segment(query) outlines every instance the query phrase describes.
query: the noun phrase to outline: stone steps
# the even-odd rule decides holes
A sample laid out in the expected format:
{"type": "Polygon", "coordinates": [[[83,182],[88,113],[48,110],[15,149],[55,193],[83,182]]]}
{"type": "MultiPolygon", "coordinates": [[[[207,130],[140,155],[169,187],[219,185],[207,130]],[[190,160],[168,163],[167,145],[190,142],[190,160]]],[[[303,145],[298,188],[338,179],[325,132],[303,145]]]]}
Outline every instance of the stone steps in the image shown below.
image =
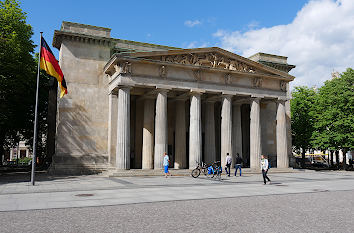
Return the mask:
{"type": "MultiPolygon", "coordinates": [[[[164,175],[163,170],[161,169],[155,169],[157,170],[151,169],[144,170],[140,169],[120,170],[118,170],[114,168],[109,168],[108,170],[102,173],[103,176],[110,177],[122,177],[143,176],[160,176],[164,175]]],[[[169,169],[170,173],[174,176],[190,176],[192,170],[188,169],[169,169]]],[[[292,168],[271,168],[269,171],[270,174],[275,173],[288,173],[301,172],[297,170],[292,168]]],[[[243,174],[261,174],[261,170],[256,170],[248,168],[243,168],[242,171],[243,174]]],[[[231,174],[233,174],[235,169],[231,169],[231,174]]],[[[223,172],[224,176],[225,172],[223,172]]]]}

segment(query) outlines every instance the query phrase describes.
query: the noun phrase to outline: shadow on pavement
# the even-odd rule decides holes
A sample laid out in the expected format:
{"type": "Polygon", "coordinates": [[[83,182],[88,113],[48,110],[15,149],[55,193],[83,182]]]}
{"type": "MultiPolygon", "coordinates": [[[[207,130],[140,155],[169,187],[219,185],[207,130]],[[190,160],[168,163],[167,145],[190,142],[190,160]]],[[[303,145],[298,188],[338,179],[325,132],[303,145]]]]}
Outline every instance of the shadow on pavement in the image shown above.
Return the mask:
{"type": "MultiPolygon", "coordinates": [[[[15,183],[30,182],[31,178],[31,171],[15,171],[11,172],[0,172],[0,185],[2,184],[15,183]]],[[[50,181],[62,179],[68,179],[78,177],[76,176],[56,176],[50,175],[45,171],[36,171],[35,176],[35,181],[50,181]]]]}

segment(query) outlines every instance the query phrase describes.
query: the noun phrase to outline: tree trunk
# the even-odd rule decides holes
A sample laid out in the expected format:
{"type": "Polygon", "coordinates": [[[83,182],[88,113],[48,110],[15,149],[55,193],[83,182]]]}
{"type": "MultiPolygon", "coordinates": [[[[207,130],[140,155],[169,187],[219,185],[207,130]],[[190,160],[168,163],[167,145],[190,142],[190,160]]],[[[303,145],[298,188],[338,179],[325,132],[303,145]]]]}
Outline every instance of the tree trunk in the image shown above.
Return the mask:
{"type": "Polygon", "coordinates": [[[303,168],[305,168],[305,150],[303,147],[302,152],[301,166],[303,168]]]}
{"type": "Polygon", "coordinates": [[[3,157],[4,156],[5,158],[5,154],[4,151],[5,153],[3,146],[3,141],[4,140],[0,139],[0,166],[4,165],[3,164],[2,156],[3,157]]]}
{"type": "Polygon", "coordinates": [[[334,151],[331,150],[330,153],[331,163],[330,165],[333,169],[334,164],[333,159],[333,155],[334,151]]]}
{"type": "Polygon", "coordinates": [[[347,166],[346,161],[346,157],[347,149],[344,149],[342,150],[343,154],[343,170],[346,170],[347,166]]]}
{"type": "Polygon", "coordinates": [[[336,159],[336,167],[339,167],[339,151],[337,151],[339,150],[335,151],[336,159]]]}

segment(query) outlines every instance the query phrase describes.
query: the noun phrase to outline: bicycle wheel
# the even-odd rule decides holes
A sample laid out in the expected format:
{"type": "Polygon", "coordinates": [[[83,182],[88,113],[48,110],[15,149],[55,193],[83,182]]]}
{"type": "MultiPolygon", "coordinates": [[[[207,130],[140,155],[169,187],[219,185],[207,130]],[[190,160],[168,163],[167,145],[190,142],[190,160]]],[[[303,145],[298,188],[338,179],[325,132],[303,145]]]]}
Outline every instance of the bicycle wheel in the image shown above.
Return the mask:
{"type": "Polygon", "coordinates": [[[220,166],[218,169],[217,167],[216,176],[216,180],[217,178],[220,182],[221,180],[221,171],[220,166]]]}
{"type": "Polygon", "coordinates": [[[221,175],[220,171],[217,175],[217,178],[220,182],[221,180],[221,175]]]}
{"type": "Polygon", "coordinates": [[[200,170],[196,168],[197,169],[192,170],[191,175],[193,178],[197,178],[200,174],[200,170]]]}

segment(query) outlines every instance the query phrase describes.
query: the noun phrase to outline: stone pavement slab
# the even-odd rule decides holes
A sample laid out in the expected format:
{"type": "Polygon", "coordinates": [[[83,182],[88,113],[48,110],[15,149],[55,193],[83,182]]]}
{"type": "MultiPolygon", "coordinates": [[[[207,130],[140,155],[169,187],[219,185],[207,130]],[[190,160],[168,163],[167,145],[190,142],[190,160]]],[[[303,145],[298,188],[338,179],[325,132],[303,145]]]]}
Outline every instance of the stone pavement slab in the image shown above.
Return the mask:
{"type": "Polygon", "coordinates": [[[354,173],[348,172],[315,172],[292,173],[283,173],[271,174],[272,185],[263,185],[262,178],[259,174],[248,174],[241,177],[223,177],[222,181],[201,177],[196,179],[191,177],[123,177],[113,177],[91,176],[73,177],[65,179],[48,180],[38,181],[35,186],[31,186],[29,182],[7,183],[0,183],[0,211],[8,211],[80,207],[114,205],[155,202],[168,201],[228,198],[248,196],[278,195],[289,194],[354,190],[354,173]]]}

